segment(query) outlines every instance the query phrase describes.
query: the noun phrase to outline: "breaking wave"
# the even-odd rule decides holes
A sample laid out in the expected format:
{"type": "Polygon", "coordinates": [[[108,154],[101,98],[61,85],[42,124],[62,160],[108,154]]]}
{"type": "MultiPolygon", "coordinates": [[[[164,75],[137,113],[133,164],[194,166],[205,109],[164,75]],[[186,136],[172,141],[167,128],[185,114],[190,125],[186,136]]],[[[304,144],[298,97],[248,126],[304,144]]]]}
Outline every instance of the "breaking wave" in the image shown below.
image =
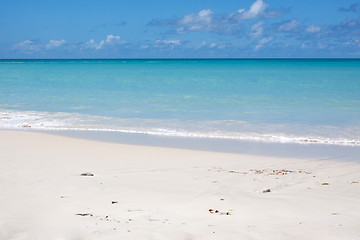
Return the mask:
{"type": "Polygon", "coordinates": [[[25,129],[48,130],[54,130],[61,131],[65,130],[80,131],[97,131],[142,134],[164,136],[202,138],[223,139],[264,142],[290,143],[311,144],[326,144],[345,145],[360,146],[359,132],[359,128],[345,129],[339,129],[335,127],[324,126],[322,136],[318,126],[316,133],[307,133],[307,135],[303,135],[280,131],[279,127],[273,124],[264,125],[246,123],[246,122],[226,120],[216,121],[186,121],[162,119],[126,119],[98,116],[74,113],[56,113],[29,111],[16,111],[6,110],[0,112],[0,128],[5,129],[25,129]],[[342,132],[355,134],[355,137],[343,136],[338,135],[342,132]],[[326,129],[326,135],[324,134],[326,129]]]}

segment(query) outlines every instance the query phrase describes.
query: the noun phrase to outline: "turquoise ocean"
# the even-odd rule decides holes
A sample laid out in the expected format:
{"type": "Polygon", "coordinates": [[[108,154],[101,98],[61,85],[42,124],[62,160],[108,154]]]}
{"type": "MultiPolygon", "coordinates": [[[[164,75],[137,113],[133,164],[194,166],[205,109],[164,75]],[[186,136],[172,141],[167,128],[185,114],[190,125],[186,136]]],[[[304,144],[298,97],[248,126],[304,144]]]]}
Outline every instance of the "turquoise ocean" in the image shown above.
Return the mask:
{"type": "Polygon", "coordinates": [[[135,59],[95,60],[0,60],[0,129],[17,129],[97,131],[127,133],[134,133],[180,137],[228,139],[267,142],[282,142],[315,144],[360,145],[360,60],[356,59],[181,59],[135,59]]]}

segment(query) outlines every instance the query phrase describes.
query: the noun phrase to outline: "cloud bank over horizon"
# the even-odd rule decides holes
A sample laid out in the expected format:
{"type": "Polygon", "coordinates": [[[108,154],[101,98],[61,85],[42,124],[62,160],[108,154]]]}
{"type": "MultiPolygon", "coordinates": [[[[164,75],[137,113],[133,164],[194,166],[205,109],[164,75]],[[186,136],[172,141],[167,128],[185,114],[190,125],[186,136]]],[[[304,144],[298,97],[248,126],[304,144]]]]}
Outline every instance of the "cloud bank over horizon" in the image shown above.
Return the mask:
{"type": "MultiPolygon", "coordinates": [[[[272,6],[271,1],[259,0],[251,0],[247,6],[240,6],[234,3],[227,9],[233,9],[227,12],[221,11],[213,7],[202,8],[197,11],[185,11],[181,14],[168,18],[166,12],[155,18],[151,18],[151,11],[146,17],[139,14],[136,19],[143,19],[142,23],[136,23],[135,19],[115,20],[105,23],[89,26],[87,32],[78,30],[69,34],[66,30],[63,35],[57,33],[58,38],[46,38],[46,34],[41,35],[29,34],[35,37],[26,39],[26,34],[17,37],[21,41],[13,42],[7,40],[7,46],[3,43],[0,57],[26,57],[24,58],[55,56],[63,58],[92,57],[110,57],[114,58],[129,57],[260,57],[360,57],[360,3],[351,2],[332,8],[322,10],[331,13],[328,20],[320,17],[315,21],[310,21],[308,17],[297,13],[299,6],[283,5],[272,6]]],[[[67,30],[70,26],[62,26],[67,30]]]]}

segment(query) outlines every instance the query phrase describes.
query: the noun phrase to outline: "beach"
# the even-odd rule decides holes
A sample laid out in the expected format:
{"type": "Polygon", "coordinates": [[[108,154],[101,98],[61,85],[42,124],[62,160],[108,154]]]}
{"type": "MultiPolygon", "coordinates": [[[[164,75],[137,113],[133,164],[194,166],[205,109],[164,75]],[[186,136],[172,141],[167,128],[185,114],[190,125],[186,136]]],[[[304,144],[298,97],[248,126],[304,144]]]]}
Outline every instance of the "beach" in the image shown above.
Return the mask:
{"type": "Polygon", "coordinates": [[[318,159],[290,157],[279,157],[176,148],[118,143],[76,138],[32,131],[0,130],[0,137],[0,239],[18,240],[27,239],[360,239],[360,161],[343,161],[336,159],[318,159]]]}
{"type": "Polygon", "coordinates": [[[360,240],[360,1],[281,1],[259,0],[231,1],[142,1],[95,1],[52,1],[0,1],[0,240],[360,240]]]}

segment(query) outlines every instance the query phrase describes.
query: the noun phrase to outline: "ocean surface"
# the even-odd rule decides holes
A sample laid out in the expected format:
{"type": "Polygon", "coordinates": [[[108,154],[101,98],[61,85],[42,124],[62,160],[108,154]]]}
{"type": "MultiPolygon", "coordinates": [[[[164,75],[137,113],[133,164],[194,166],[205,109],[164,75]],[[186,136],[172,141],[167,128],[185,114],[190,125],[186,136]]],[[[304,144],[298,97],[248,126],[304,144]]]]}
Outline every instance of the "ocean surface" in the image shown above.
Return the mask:
{"type": "Polygon", "coordinates": [[[181,137],[211,138],[267,142],[282,142],[311,144],[360,145],[360,59],[225,59],[217,60],[195,59],[187,60],[181,59],[165,60],[148,59],[138,60],[120,59],[118,60],[0,60],[0,129],[27,129],[69,131],[67,130],[90,131],[105,131],[181,137]]]}

